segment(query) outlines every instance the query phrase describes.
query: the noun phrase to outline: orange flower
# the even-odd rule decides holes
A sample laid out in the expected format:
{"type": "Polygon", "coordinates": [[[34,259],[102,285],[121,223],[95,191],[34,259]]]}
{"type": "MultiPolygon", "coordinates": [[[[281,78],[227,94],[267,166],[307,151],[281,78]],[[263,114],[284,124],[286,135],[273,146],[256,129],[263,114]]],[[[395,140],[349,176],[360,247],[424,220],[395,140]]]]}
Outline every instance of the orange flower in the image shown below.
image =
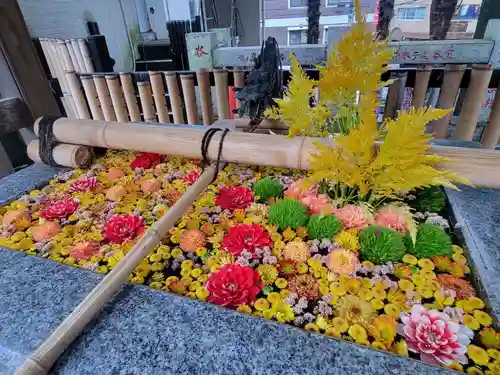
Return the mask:
{"type": "Polygon", "coordinates": [[[41,224],[34,229],[33,234],[33,239],[37,242],[45,241],[55,236],[61,232],[61,228],[59,224],[57,222],[51,221],[46,221],[42,224],[41,224]]]}
{"type": "Polygon", "coordinates": [[[319,290],[319,286],[317,281],[312,275],[308,274],[303,274],[301,275],[297,275],[290,278],[288,282],[288,288],[293,292],[302,297],[309,299],[313,299],[318,298],[320,294],[319,290]]]}
{"type": "Polygon", "coordinates": [[[379,226],[386,227],[403,234],[407,233],[409,229],[408,222],[409,221],[408,216],[411,221],[411,214],[406,209],[389,204],[383,207],[376,213],[375,218],[375,224],[379,226]]]}
{"type": "Polygon", "coordinates": [[[293,260],[297,262],[306,262],[310,256],[310,252],[308,247],[306,243],[301,240],[297,240],[290,242],[284,247],[283,252],[283,258],[293,260]]]}
{"type": "Polygon", "coordinates": [[[296,181],[289,186],[285,192],[285,198],[293,198],[299,200],[309,196],[316,196],[318,193],[318,189],[316,185],[313,185],[308,188],[304,188],[304,179],[299,179],[301,180],[296,181]]]}
{"type": "Polygon", "coordinates": [[[112,181],[117,180],[123,177],[125,174],[122,169],[114,167],[113,167],[111,168],[110,168],[107,174],[107,179],[111,180],[112,181]]]}
{"type": "Polygon", "coordinates": [[[364,228],[368,226],[373,220],[371,214],[364,208],[358,205],[349,204],[339,209],[335,209],[333,213],[341,222],[344,229],[349,229],[354,228],[359,230],[364,228]]]}
{"type": "Polygon", "coordinates": [[[300,202],[306,206],[308,210],[311,215],[320,215],[318,214],[324,215],[329,214],[333,211],[333,207],[330,200],[328,196],[324,194],[318,195],[309,195],[301,199],[300,202]]]}
{"type": "Polygon", "coordinates": [[[203,232],[197,229],[189,229],[183,231],[181,235],[180,242],[180,247],[183,251],[188,252],[195,252],[197,248],[202,247],[206,244],[206,238],[203,232]]]}
{"type": "Polygon", "coordinates": [[[445,289],[454,291],[456,294],[456,300],[463,300],[471,298],[476,296],[475,290],[469,282],[449,274],[439,274],[437,279],[441,286],[445,289]]]}
{"type": "Polygon", "coordinates": [[[13,211],[8,211],[4,216],[2,222],[3,227],[6,228],[12,224],[14,224],[17,222],[30,221],[30,216],[27,210],[17,210],[13,211]]]}
{"type": "Polygon", "coordinates": [[[149,179],[145,181],[141,184],[141,190],[145,193],[153,193],[157,191],[161,188],[161,184],[157,179],[153,178],[154,179],[149,179]]]}
{"type": "Polygon", "coordinates": [[[331,252],[328,257],[328,262],[327,267],[332,271],[341,274],[351,274],[355,272],[359,261],[355,254],[351,251],[343,249],[338,249],[331,252]]]}
{"type": "Polygon", "coordinates": [[[119,185],[117,185],[108,189],[106,193],[106,197],[108,200],[116,202],[117,201],[121,201],[125,195],[126,194],[126,190],[123,186],[119,185]]]}

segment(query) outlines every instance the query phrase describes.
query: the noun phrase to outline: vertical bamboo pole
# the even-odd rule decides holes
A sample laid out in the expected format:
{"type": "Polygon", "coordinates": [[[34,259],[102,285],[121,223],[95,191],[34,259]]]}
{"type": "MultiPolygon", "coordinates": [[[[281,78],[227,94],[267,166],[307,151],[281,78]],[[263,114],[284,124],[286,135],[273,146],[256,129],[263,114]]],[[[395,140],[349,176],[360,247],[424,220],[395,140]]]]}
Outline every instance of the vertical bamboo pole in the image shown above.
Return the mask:
{"type": "Polygon", "coordinates": [[[211,91],[210,80],[210,71],[203,69],[196,72],[197,76],[198,86],[200,94],[200,100],[201,104],[203,121],[204,125],[211,125],[213,121],[213,111],[211,91]]]}
{"type": "Polygon", "coordinates": [[[70,118],[71,119],[77,119],[78,117],[75,112],[73,105],[68,99],[72,97],[66,96],[64,96],[60,98],[64,109],[66,113],[66,117],[70,118]]]}
{"type": "Polygon", "coordinates": [[[102,76],[94,75],[93,78],[96,89],[101,106],[103,113],[105,121],[116,121],[115,113],[112,107],[112,103],[110,98],[110,94],[104,77],[102,76]]]}
{"type": "Polygon", "coordinates": [[[58,49],[62,58],[63,67],[65,71],[75,71],[74,66],[66,44],[64,41],[60,40],[57,43],[57,45],[58,49]]]}
{"type": "Polygon", "coordinates": [[[411,105],[416,108],[422,108],[425,104],[425,99],[429,81],[432,70],[432,65],[419,65],[416,72],[415,83],[413,92],[412,103],[411,105]]]}
{"type": "Polygon", "coordinates": [[[122,90],[121,89],[119,80],[117,75],[106,75],[105,78],[108,88],[117,120],[117,121],[122,122],[127,122],[129,121],[123,98],[122,90]]]}
{"type": "Polygon", "coordinates": [[[500,137],[500,85],[497,89],[489,117],[487,126],[481,138],[481,144],[483,148],[495,149],[499,141],[500,137]]]}
{"type": "Polygon", "coordinates": [[[16,370],[16,375],[46,375],[58,358],[84,329],[87,325],[101,310],[104,306],[119,290],[128,277],[151,250],[155,246],[159,244],[168,231],[185,212],[188,207],[194,202],[202,191],[206,189],[213,179],[215,171],[215,166],[210,166],[182,196],[144,235],[127,254],[124,259],[117,264],[85,298],[75,309],[25,361],[21,367],[16,370]]]}
{"type": "Polygon", "coordinates": [[[83,88],[92,114],[92,118],[95,120],[104,120],[104,116],[101,108],[100,103],[94,82],[92,76],[88,75],[83,75],[85,76],[80,76],[83,88]]]}
{"type": "Polygon", "coordinates": [[[78,72],[85,72],[85,67],[82,54],[81,53],[78,43],[77,39],[71,39],[71,42],[73,49],[77,62],[78,68],[78,72]]]}
{"type": "Polygon", "coordinates": [[[82,38],[78,38],[77,41],[82,57],[86,73],[91,73],[95,72],[92,60],[90,56],[90,52],[86,43],[86,40],[82,38]]]}
{"type": "Polygon", "coordinates": [[[174,119],[174,123],[179,124],[185,124],[184,116],[182,111],[181,102],[180,92],[177,80],[177,74],[174,72],[164,72],[166,80],[169,97],[174,119]]]}
{"type": "Polygon", "coordinates": [[[491,64],[473,64],[472,69],[470,83],[461,109],[459,118],[456,127],[456,131],[454,139],[461,140],[472,140],[477,125],[478,117],[482,105],[485,99],[486,93],[493,72],[491,64]]]}
{"type": "Polygon", "coordinates": [[[73,69],[65,69],[64,60],[64,56],[62,52],[58,47],[58,40],[54,38],[51,42],[51,50],[55,60],[56,64],[57,77],[59,81],[62,90],[64,94],[68,94],[70,90],[67,80],[66,81],[65,71],[70,71],[73,69]]]}
{"type": "Polygon", "coordinates": [[[39,38],[40,44],[48,66],[49,70],[51,76],[54,77],[54,71],[51,58],[49,56],[47,48],[46,38],[39,38]]]}
{"type": "Polygon", "coordinates": [[[130,117],[130,121],[141,121],[140,112],[137,103],[137,99],[131,77],[131,73],[120,73],[120,79],[126,103],[130,117]]]}
{"type": "Polygon", "coordinates": [[[228,80],[228,74],[227,70],[223,69],[215,69],[214,72],[215,83],[218,115],[218,120],[225,119],[231,119],[231,113],[229,103],[228,80]]]}
{"type": "Polygon", "coordinates": [[[194,78],[193,74],[189,73],[180,75],[182,88],[188,121],[188,124],[199,124],[199,120],[197,112],[196,100],[194,84],[194,78]]]}
{"type": "MultiPolygon", "coordinates": [[[[235,70],[233,71],[234,79],[234,87],[239,88],[243,88],[245,84],[244,80],[245,78],[245,72],[242,70],[235,70]]],[[[239,100],[236,100],[236,107],[239,108],[241,107],[241,104],[239,100]]]]}
{"type": "Polygon", "coordinates": [[[137,82],[139,93],[145,123],[146,122],[158,122],[155,114],[155,109],[153,103],[152,95],[151,86],[149,82],[137,82]]]}
{"type": "Polygon", "coordinates": [[[165,97],[165,92],[162,77],[160,72],[149,71],[149,74],[151,85],[154,101],[158,117],[160,123],[170,123],[170,119],[168,114],[168,110],[165,97]]]}
{"type": "Polygon", "coordinates": [[[74,50],[73,46],[70,40],[65,40],[65,43],[67,47],[75,71],[78,71],[79,68],[78,63],[74,50]]]}
{"type": "MultiPolygon", "coordinates": [[[[445,67],[444,76],[436,108],[440,108],[445,109],[450,108],[454,108],[461,81],[466,68],[466,64],[456,65],[447,64],[445,67]]],[[[432,130],[434,133],[434,137],[438,139],[446,139],[448,135],[448,128],[452,113],[450,113],[442,118],[434,121],[432,124],[432,130]]]]}
{"type": "Polygon", "coordinates": [[[72,96],[76,107],[78,118],[83,119],[91,119],[88,109],[87,104],[81,90],[80,84],[75,72],[71,71],[72,72],[66,72],[65,74],[70,90],[72,96]]]}

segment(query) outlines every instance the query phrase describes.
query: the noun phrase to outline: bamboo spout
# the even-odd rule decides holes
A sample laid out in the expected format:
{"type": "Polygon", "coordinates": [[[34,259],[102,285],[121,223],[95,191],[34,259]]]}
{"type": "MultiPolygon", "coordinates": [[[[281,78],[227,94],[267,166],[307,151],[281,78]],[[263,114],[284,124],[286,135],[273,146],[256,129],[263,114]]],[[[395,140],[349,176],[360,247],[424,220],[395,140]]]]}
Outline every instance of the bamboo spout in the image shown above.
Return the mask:
{"type": "MultiPolygon", "coordinates": [[[[62,118],[54,121],[53,132],[57,141],[64,143],[165,154],[199,158],[204,129],[199,127],[187,128],[89,120],[78,120],[62,118]]],[[[238,132],[231,132],[225,137],[222,154],[224,160],[237,163],[299,169],[310,169],[310,155],[316,152],[315,141],[328,142],[330,140],[306,137],[296,137],[289,140],[285,136],[257,134],[238,132]]],[[[455,162],[443,164],[442,168],[448,168],[471,181],[476,187],[485,187],[500,188],[500,153],[494,150],[433,146],[430,152],[453,159],[455,162]]],[[[217,158],[219,143],[221,134],[217,133],[213,138],[208,151],[209,158],[213,160],[217,158]]],[[[34,128],[38,132],[38,119],[34,128]]]]}
{"type": "Polygon", "coordinates": [[[153,247],[158,245],[167,232],[184,213],[189,206],[195,201],[200,193],[211,183],[216,169],[215,164],[204,172],[198,179],[182,196],[145,234],[135,245],[125,257],[86,297],[49,337],[29,356],[21,367],[15,371],[17,375],[46,375],[57,359],[77,336],[82,332],[85,327],[99,312],[109,299],[113,297],[127,280],[128,276],[148,254],[153,247]]]}

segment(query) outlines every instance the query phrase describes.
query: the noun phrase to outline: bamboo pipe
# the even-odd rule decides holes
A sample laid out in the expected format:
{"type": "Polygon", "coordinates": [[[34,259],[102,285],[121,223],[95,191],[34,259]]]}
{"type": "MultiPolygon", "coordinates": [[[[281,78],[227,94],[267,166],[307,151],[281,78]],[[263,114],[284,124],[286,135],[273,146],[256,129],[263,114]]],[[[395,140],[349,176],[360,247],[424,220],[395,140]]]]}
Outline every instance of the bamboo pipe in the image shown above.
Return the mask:
{"type": "Polygon", "coordinates": [[[120,79],[126,103],[130,117],[130,121],[141,121],[140,111],[137,104],[137,100],[130,73],[120,73],[120,79]]]}
{"type": "Polygon", "coordinates": [[[101,106],[103,113],[105,121],[116,121],[116,117],[115,113],[113,109],[109,91],[104,77],[96,75],[94,75],[93,78],[96,89],[101,106]]]}
{"type": "Polygon", "coordinates": [[[204,69],[202,69],[196,72],[200,95],[200,99],[202,112],[202,116],[204,125],[211,125],[213,121],[212,98],[211,94],[210,77],[210,72],[204,69]]]}
{"type": "MultiPolygon", "coordinates": [[[[465,64],[457,65],[447,64],[445,67],[444,76],[436,108],[446,109],[450,108],[454,108],[461,81],[464,73],[467,66],[465,64]]],[[[452,113],[450,113],[442,118],[432,122],[432,130],[434,133],[434,137],[438,139],[446,139],[448,135],[448,129],[452,113]]]]}
{"type": "MultiPolygon", "coordinates": [[[[234,79],[234,87],[237,88],[243,88],[245,84],[245,72],[241,70],[235,70],[233,71],[234,79]]],[[[241,104],[239,100],[236,100],[236,107],[239,108],[241,107],[241,104]]]]}
{"type": "Polygon", "coordinates": [[[66,72],[65,74],[70,90],[72,96],[76,106],[77,114],[80,119],[90,119],[90,115],[84,95],[82,93],[80,84],[75,72],[71,71],[72,72],[66,72]]]}
{"type": "Polygon", "coordinates": [[[154,101],[160,124],[161,123],[170,123],[170,119],[168,114],[168,110],[165,97],[165,92],[161,74],[160,72],[149,71],[149,74],[154,101]]]}
{"type": "Polygon", "coordinates": [[[57,78],[58,78],[63,93],[69,93],[70,89],[65,75],[65,71],[70,71],[73,69],[65,69],[64,62],[64,57],[61,51],[58,47],[58,40],[55,39],[50,42],[50,46],[56,65],[57,78]]]}
{"type": "Polygon", "coordinates": [[[500,136],[500,85],[497,89],[494,100],[492,105],[491,110],[486,128],[481,138],[481,144],[483,148],[494,149],[498,143],[500,136]]]}
{"type": "Polygon", "coordinates": [[[81,53],[78,43],[77,39],[70,39],[77,62],[78,68],[78,72],[82,73],[85,72],[85,67],[82,54],[81,53]]]}
{"type": "Polygon", "coordinates": [[[179,124],[185,124],[184,116],[182,110],[181,104],[181,100],[179,88],[177,80],[177,74],[174,72],[166,72],[164,73],[166,80],[169,97],[174,119],[174,123],[179,124]]]}
{"type": "Polygon", "coordinates": [[[65,71],[75,71],[74,66],[69,53],[68,48],[65,42],[61,40],[57,41],[57,46],[62,57],[63,67],[65,71]]]}
{"type": "Polygon", "coordinates": [[[105,78],[108,88],[117,120],[120,122],[127,122],[129,121],[127,113],[125,106],[125,103],[123,98],[119,80],[117,75],[106,75],[105,78]]]}
{"type": "Polygon", "coordinates": [[[225,119],[231,119],[231,113],[229,103],[228,80],[228,74],[227,70],[223,69],[214,70],[214,74],[216,93],[218,116],[218,120],[225,119]]]}
{"type": "Polygon", "coordinates": [[[473,64],[471,74],[471,78],[456,127],[456,132],[453,138],[459,140],[472,140],[477,124],[479,114],[482,105],[485,99],[486,93],[493,71],[492,66],[488,64],[473,64]]]}
{"type": "Polygon", "coordinates": [[[216,168],[214,164],[204,172],[197,180],[182,196],[144,235],[115,267],[85,298],[61,324],[25,361],[21,367],[16,370],[17,375],[46,375],[57,359],[66,349],[73,340],[83,331],[86,326],[99,312],[104,306],[119,290],[128,279],[128,275],[133,272],[142,260],[146,257],[153,247],[161,243],[161,239],[166,235],[168,231],[196,199],[202,191],[206,189],[213,179],[216,168]]]}
{"type": "Polygon", "coordinates": [[[72,45],[70,40],[65,40],[65,43],[67,47],[70,57],[72,61],[73,67],[74,65],[74,69],[76,72],[79,68],[78,63],[74,50],[73,45],[72,45]]]}
{"type": "Polygon", "coordinates": [[[85,72],[88,73],[94,73],[94,68],[92,60],[90,56],[90,53],[85,39],[81,38],[80,37],[77,41],[83,60],[83,61],[85,68],[85,72]]]}
{"type": "MultiPolygon", "coordinates": [[[[77,145],[60,143],[55,146],[52,152],[52,155],[56,163],[61,166],[65,166],[74,168],[87,167],[92,159],[92,155],[90,151],[89,147],[77,145]]],[[[34,140],[27,145],[27,154],[30,159],[38,163],[43,163],[39,153],[39,140],[34,140]]]]}
{"type": "Polygon", "coordinates": [[[100,103],[94,82],[92,76],[86,75],[88,76],[80,76],[81,80],[88,103],[91,111],[92,117],[95,120],[104,120],[104,116],[101,108],[100,103]]]}
{"type": "Polygon", "coordinates": [[[41,47],[49,68],[50,75],[54,78],[56,77],[55,69],[54,68],[52,56],[50,55],[48,45],[48,40],[45,38],[39,38],[40,43],[41,47]]]}
{"type": "MultiPolygon", "coordinates": [[[[198,127],[188,128],[148,125],[143,124],[80,120],[72,120],[61,118],[53,123],[53,132],[55,139],[59,142],[128,150],[183,156],[191,158],[199,158],[204,131],[198,127]]],[[[225,138],[222,156],[224,160],[243,164],[272,166],[281,168],[310,169],[310,155],[317,152],[314,142],[329,142],[329,140],[309,137],[295,137],[289,140],[285,136],[256,134],[240,132],[229,132],[225,138]]],[[[441,167],[450,169],[469,180],[478,187],[500,187],[500,153],[494,150],[461,148],[440,146],[431,146],[430,152],[456,160],[455,162],[445,163],[441,167]]],[[[208,150],[208,157],[213,160],[217,158],[220,136],[220,132],[214,135],[208,150]]],[[[38,131],[38,119],[33,126],[36,134],[38,131]]]]}
{"type": "Polygon", "coordinates": [[[414,88],[413,92],[412,103],[411,105],[416,108],[422,108],[425,104],[425,99],[427,91],[429,81],[432,70],[432,65],[419,65],[417,68],[414,88]]]}
{"type": "Polygon", "coordinates": [[[149,82],[138,82],[137,84],[143,113],[144,121],[147,122],[157,122],[154,105],[153,104],[151,86],[149,82]]]}
{"type": "Polygon", "coordinates": [[[188,124],[199,124],[199,120],[197,111],[195,90],[194,85],[194,75],[190,73],[186,74],[181,74],[180,76],[185,105],[187,114],[188,124]]]}
{"type": "Polygon", "coordinates": [[[77,117],[74,110],[72,103],[71,103],[67,100],[71,97],[67,96],[62,96],[60,99],[66,114],[66,118],[67,117],[71,119],[76,119],[77,117]]]}

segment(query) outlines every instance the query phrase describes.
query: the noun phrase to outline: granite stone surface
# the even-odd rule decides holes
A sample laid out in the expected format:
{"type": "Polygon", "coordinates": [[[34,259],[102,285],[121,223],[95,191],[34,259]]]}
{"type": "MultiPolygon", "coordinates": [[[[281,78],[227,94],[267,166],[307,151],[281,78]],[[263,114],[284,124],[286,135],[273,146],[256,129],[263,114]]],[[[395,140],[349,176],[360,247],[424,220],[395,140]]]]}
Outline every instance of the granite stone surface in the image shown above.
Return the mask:
{"type": "MultiPolygon", "coordinates": [[[[205,374],[288,374],[413,374],[429,375],[452,374],[448,370],[308,332],[295,328],[244,315],[209,304],[139,286],[127,285],[103,310],[55,364],[50,374],[72,375],[89,374],[109,375],[205,374]]],[[[23,361],[57,326],[98,282],[101,276],[40,258],[0,248],[0,374],[11,374],[23,361]]]]}
{"type": "Polygon", "coordinates": [[[0,180],[0,205],[11,201],[19,197],[29,191],[46,185],[56,174],[66,170],[65,168],[49,166],[44,164],[34,164],[28,167],[6,177],[0,180]]]}

